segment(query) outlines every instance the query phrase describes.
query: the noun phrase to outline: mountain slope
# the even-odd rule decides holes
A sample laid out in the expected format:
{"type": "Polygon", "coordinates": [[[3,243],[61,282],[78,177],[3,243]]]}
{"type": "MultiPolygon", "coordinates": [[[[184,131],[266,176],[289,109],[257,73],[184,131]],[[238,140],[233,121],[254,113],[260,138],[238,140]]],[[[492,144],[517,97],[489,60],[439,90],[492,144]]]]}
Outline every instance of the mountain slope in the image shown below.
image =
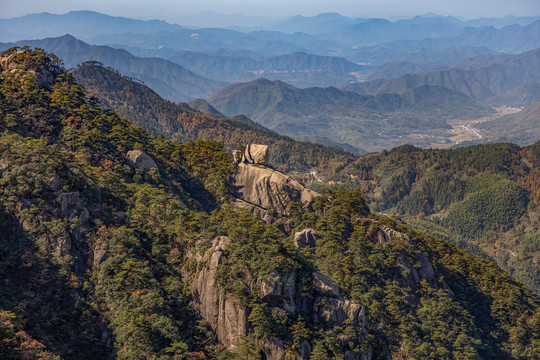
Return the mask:
{"type": "MultiPolygon", "coordinates": [[[[462,248],[495,261],[517,279],[523,281],[536,291],[540,291],[540,220],[538,216],[540,205],[540,141],[524,148],[507,142],[473,146],[451,150],[418,149],[409,145],[396,148],[388,152],[366,155],[348,166],[337,176],[326,180],[348,183],[352,182],[365,190],[371,205],[375,210],[388,214],[398,214],[422,231],[441,236],[462,248]]],[[[512,132],[512,125],[505,121],[508,131],[512,132]]]]}
{"type": "Polygon", "coordinates": [[[163,31],[176,31],[184,29],[181,26],[169,24],[164,21],[158,20],[143,21],[122,17],[115,17],[92,11],[72,11],[65,14],[38,13],[15,18],[4,19],[0,19],[0,41],[17,41],[23,39],[31,39],[47,37],[57,37],[69,33],[73,34],[76,38],[86,38],[93,36],[104,34],[131,33],[129,32],[148,33],[163,31]]]}
{"type": "Polygon", "coordinates": [[[324,136],[338,142],[344,142],[368,150],[382,149],[406,142],[416,143],[423,140],[412,134],[430,130],[436,131],[447,129],[446,119],[458,117],[473,117],[490,112],[459,92],[435,86],[425,86],[410,90],[401,94],[384,94],[373,96],[367,96],[332,88],[317,88],[299,89],[283,82],[259,79],[252,82],[232,85],[211,96],[208,100],[215,108],[226,115],[243,114],[272,129],[292,136],[307,135],[324,136]]]}
{"type": "Polygon", "coordinates": [[[540,100],[538,100],[533,103],[519,112],[514,114],[507,115],[497,119],[480,124],[479,123],[479,128],[485,130],[495,141],[508,141],[523,145],[534,143],[540,139],[540,100]]]}
{"type": "Polygon", "coordinates": [[[116,69],[125,75],[141,80],[150,86],[164,98],[174,101],[187,101],[201,97],[205,97],[225,86],[226,83],[205,78],[194,73],[175,63],[160,58],[141,58],[133,56],[125,50],[117,49],[105,46],[92,46],[69,35],[65,35],[57,38],[50,38],[39,40],[25,40],[7,44],[0,44],[0,49],[4,50],[14,46],[30,46],[39,47],[56,54],[65,61],[66,66],[73,67],[86,61],[97,61],[116,69]]]}
{"type": "MultiPolygon", "coordinates": [[[[347,85],[344,89],[362,94],[377,94],[401,92],[422,85],[436,85],[459,91],[473,99],[498,103],[504,105],[498,97],[503,97],[525,88],[526,83],[540,83],[540,48],[513,57],[504,62],[473,70],[468,71],[455,68],[447,70],[430,72],[423,74],[405,75],[392,79],[382,79],[347,85]]],[[[520,97],[514,98],[509,104],[519,106],[524,105],[520,97]]]]}
{"type": "Polygon", "coordinates": [[[317,197],[286,176],[261,164],[234,164],[218,143],[207,141],[180,143],[151,136],[114,113],[97,108],[75,81],[48,54],[28,49],[0,62],[0,102],[3,113],[0,124],[0,191],[0,274],[3,280],[0,296],[2,354],[13,358],[60,357],[74,359],[111,358],[209,358],[230,359],[263,358],[281,360],[291,357],[332,358],[385,358],[514,359],[534,358],[538,356],[540,298],[489,261],[468,254],[443,241],[415,232],[403,222],[371,213],[360,191],[335,191],[317,197]],[[228,203],[230,185],[242,180],[240,176],[270,174],[269,186],[282,181],[284,186],[243,187],[244,194],[253,190],[270,195],[287,194],[280,212],[270,207],[262,220],[228,203]],[[310,208],[294,200],[294,187],[312,194],[310,208]]]}
{"type": "Polygon", "coordinates": [[[172,50],[167,48],[155,49],[143,49],[136,47],[132,47],[127,50],[136,55],[147,57],[161,57],[181,65],[197,73],[207,77],[233,83],[250,81],[258,77],[267,77],[274,80],[282,80],[297,86],[303,87],[324,85],[329,86],[341,86],[357,80],[351,73],[363,70],[364,67],[339,57],[314,55],[303,52],[269,57],[264,59],[256,59],[246,56],[223,56],[198,52],[172,50]]]}
{"type": "Polygon", "coordinates": [[[205,139],[217,141],[223,144],[226,150],[231,152],[241,145],[254,142],[269,145],[271,150],[270,163],[279,168],[286,171],[294,170],[300,172],[306,172],[314,170],[324,173],[334,172],[339,167],[355,158],[352,154],[305,142],[299,142],[278,134],[248,120],[234,119],[229,120],[221,117],[209,116],[186,107],[166,101],[146,86],[116,73],[112,70],[98,65],[87,64],[73,70],[73,74],[78,81],[85,86],[90,93],[97,97],[104,106],[115,111],[120,115],[130,119],[134,125],[139,126],[154,135],[162,134],[169,139],[185,141],[190,140],[205,139]]]}

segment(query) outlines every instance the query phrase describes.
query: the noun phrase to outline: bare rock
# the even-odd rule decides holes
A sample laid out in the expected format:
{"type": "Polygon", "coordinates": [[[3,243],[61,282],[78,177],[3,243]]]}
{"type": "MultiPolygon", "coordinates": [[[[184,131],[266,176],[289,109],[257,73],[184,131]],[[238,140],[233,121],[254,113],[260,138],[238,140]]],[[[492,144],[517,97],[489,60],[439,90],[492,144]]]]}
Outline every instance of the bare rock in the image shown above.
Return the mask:
{"type": "Polygon", "coordinates": [[[424,279],[431,281],[435,280],[436,276],[434,271],[433,266],[429,258],[422,253],[418,253],[415,257],[416,259],[420,264],[420,276],[424,279]]]}
{"type": "Polygon", "coordinates": [[[105,244],[99,244],[97,245],[96,245],[92,252],[92,264],[91,264],[94,269],[99,270],[101,263],[107,259],[108,246],[105,244]]]}
{"type": "Polygon", "coordinates": [[[299,232],[295,233],[294,238],[294,243],[297,248],[314,248],[316,245],[316,235],[315,230],[308,228],[305,229],[299,232]]]}
{"type": "Polygon", "coordinates": [[[335,297],[339,297],[339,288],[335,281],[329,277],[319,272],[315,272],[312,274],[313,284],[314,288],[317,293],[323,296],[335,297]]]}
{"type": "MultiPolygon", "coordinates": [[[[306,298],[296,295],[297,272],[282,274],[274,270],[266,279],[256,279],[247,274],[242,274],[241,279],[250,291],[256,290],[258,296],[273,307],[281,308],[292,314],[304,312],[321,326],[328,328],[335,326],[341,326],[347,321],[365,333],[365,317],[364,308],[354,302],[337,298],[339,291],[337,284],[331,279],[320,273],[313,273],[313,293],[318,294],[316,298],[312,297],[306,298]]],[[[226,254],[226,249],[229,243],[229,237],[221,236],[213,239],[210,249],[203,255],[192,253],[188,256],[197,261],[199,271],[194,273],[185,272],[183,276],[191,280],[191,292],[194,307],[210,326],[216,334],[218,340],[229,350],[235,351],[245,339],[254,339],[253,332],[248,321],[250,311],[249,307],[242,305],[219,287],[215,280],[216,270],[226,254]]],[[[292,354],[285,352],[285,346],[282,339],[271,337],[264,341],[261,355],[263,359],[283,360],[292,354]]],[[[311,345],[307,340],[296,350],[302,359],[308,359],[312,350],[311,345]]]]}
{"type": "Polygon", "coordinates": [[[317,299],[314,305],[314,309],[315,321],[327,327],[342,326],[346,320],[352,320],[353,325],[358,326],[363,328],[365,325],[365,311],[363,307],[349,300],[322,297],[317,299]]]}
{"type": "Polygon", "coordinates": [[[214,279],[217,267],[221,261],[224,247],[229,240],[225,236],[214,239],[211,251],[212,252],[208,266],[200,270],[197,277],[192,281],[191,288],[194,306],[200,314],[209,324],[216,333],[218,340],[230,350],[235,350],[242,341],[242,339],[248,335],[248,308],[238,304],[233,299],[227,298],[221,289],[216,283],[214,279]]]}
{"type": "Polygon", "coordinates": [[[32,69],[27,69],[20,64],[25,60],[18,59],[19,55],[24,54],[24,50],[20,50],[8,56],[0,58],[0,71],[7,73],[13,73],[17,76],[24,76],[33,75],[35,79],[38,86],[42,88],[48,87],[54,83],[56,77],[54,73],[45,65],[37,66],[32,69]]]}
{"type": "Polygon", "coordinates": [[[274,337],[270,337],[270,338],[265,344],[263,351],[266,359],[269,360],[281,360],[285,359],[285,355],[284,344],[282,340],[274,337]]]}
{"type": "Polygon", "coordinates": [[[58,199],[60,203],[61,207],[61,215],[66,218],[72,218],[76,217],[77,211],[83,207],[84,203],[84,199],[81,198],[79,192],[69,192],[65,193],[58,194],[58,199]]]}
{"type": "Polygon", "coordinates": [[[251,144],[247,145],[244,154],[244,160],[249,163],[254,164],[263,164],[261,165],[267,164],[268,152],[268,145],[251,144]]]}
{"type": "Polygon", "coordinates": [[[285,214],[287,205],[291,202],[296,201],[300,201],[305,208],[309,208],[319,194],[306,188],[302,185],[286,175],[270,168],[240,163],[236,174],[229,179],[229,189],[233,196],[263,210],[274,210],[279,213],[285,214]]]}
{"type": "Polygon", "coordinates": [[[399,267],[406,273],[405,279],[409,285],[418,283],[424,279],[433,284],[436,282],[436,275],[432,263],[426,255],[419,251],[415,244],[407,235],[383,225],[377,234],[379,242],[394,242],[399,243],[405,246],[411,246],[418,252],[414,255],[415,259],[420,265],[418,269],[412,265],[408,258],[408,256],[404,251],[399,255],[398,262],[399,267]]]}
{"type": "Polygon", "coordinates": [[[280,274],[276,271],[273,271],[266,280],[260,280],[257,282],[258,292],[259,296],[269,302],[276,304],[280,304],[285,310],[291,314],[297,312],[296,303],[296,273],[294,272],[286,276],[280,274]]]}
{"type": "Polygon", "coordinates": [[[144,152],[139,150],[132,150],[127,153],[126,157],[132,166],[137,169],[148,170],[155,168],[157,169],[157,165],[153,159],[148,155],[144,152]]]}
{"type": "Polygon", "coordinates": [[[410,245],[412,244],[409,237],[407,235],[390,228],[385,225],[382,225],[377,235],[378,237],[378,242],[381,243],[393,241],[400,243],[404,245],[410,245]]]}
{"type": "Polygon", "coordinates": [[[243,152],[240,150],[237,150],[233,151],[233,162],[237,164],[241,162],[243,158],[243,152]]]}
{"type": "Polygon", "coordinates": [[[212,249],[215,251],[224,251],[230,241],[228,237],[224,236],[217,236],[212,242],[212,249]]]}

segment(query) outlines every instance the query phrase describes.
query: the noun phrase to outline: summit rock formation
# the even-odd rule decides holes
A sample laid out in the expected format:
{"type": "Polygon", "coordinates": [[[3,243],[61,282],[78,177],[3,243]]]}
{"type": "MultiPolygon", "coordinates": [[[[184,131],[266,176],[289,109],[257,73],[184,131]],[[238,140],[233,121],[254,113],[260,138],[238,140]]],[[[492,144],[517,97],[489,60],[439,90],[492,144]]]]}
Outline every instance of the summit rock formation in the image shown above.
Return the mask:
{"type": "Polygon", "coordinates": [[[268,146],[252,144],[247,146],[244,153],[241,157],[237,155],[237,170],[235,174],[229,178],[229,190],[233,197],[237,200],[237,204],[244,207],[253,207],[265,211],[272,210],[284,215],[287,211],[287,206],[292,202],[299,201],[304,209],[309,209],[318,195],[317,193],[305,187],[301,184],[290,177],[266,165],[268,153],[268,146]]]}

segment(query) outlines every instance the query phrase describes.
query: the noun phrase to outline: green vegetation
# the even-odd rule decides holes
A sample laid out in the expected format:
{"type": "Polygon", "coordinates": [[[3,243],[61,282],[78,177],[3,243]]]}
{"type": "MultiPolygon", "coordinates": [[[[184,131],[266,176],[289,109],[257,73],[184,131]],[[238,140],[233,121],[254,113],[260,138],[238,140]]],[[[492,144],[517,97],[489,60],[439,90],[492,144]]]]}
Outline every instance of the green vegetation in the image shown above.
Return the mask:
{"type": "Polygon", "coordinates": [[[259,123],[271,129],[290,136],[307,136],[314,135],[325,137],[337,142],[344,142],[358,148],[373,151],[400,145],[405,141],[414,141],[416,145],[425,142],[414,134],[441,135],[450,128],[446,120],[458,118],[476,118],[493,112],[459,92],[439,86],[422,86],[397,92],[381,92],[374,95],[367,95],[338,89],[333,87],[319,88],[313,87],[301,89],[280,81],[272,81],[265,79],[258,79],[251,82],[231,85],[211,96],[208,100],[217,110],[226,115],[244,114],[259,123]]]}
{"type": "Polygon", "coordinates": [[[350,187],[359,187],[365,190],[372,208],[383,213],[400,215],[420,230],[452,242],[461,248],[496,262],[517,279],[527,283],[534,291],[540,291],[540,261],[540,248],[534,239],[540,228],[540,220],[537,215],[539,210],[540,143],[524,147],[506,143],[498,143],[447,150],[421,149],[408,145],[360,158],[343,169],[338,175],[326,179],[350,187]]]}
{"type": "Polygon", "coordinates": [[[204,139],[220,142],[229,153],[235,150],[241,144],[254,143],[270,145],[269,160],[272,165],[285,172],[296,171],[301,173],[313,170],[323,174],[333,174],[356,157],[350,153],[307,142],[297,141],[269,130],[247,119],[232,118],[231,120],[221,117],[216,117],[192,110],[184,105],[172,103],[161,98],[153,91],[144,85],[122,76],[114,70],[90,63],[86,63],[72,71],[74,77],[82,84],[106,107],[129,119],[136,126],[140,126],[152,135],[163,135],[167,139],[182,141],[204,139]]]}
{"type": "MultiPolygon", "coordinates": [[[[112,112],[100,109],[54,59],[40,50],[24,49],[10,60],[17,71],[0,73],[0,230],[0,254],[0,357],[10,359],[39,358],[102,359],[233,359],[260,358],[261,343],[273,337],[283,341],[288,356],[296,357],[303,340],[311,341],[313,359],[343,359],[348,351],[357,354],[371,351],[374,359],[386,359],[390,355],[406,359],[477,359],[528,359],[540,356],[539,297],[491,263],[459,250],[445,241],[417,233],[397,219],[370,214],[362,190],[329,190],[314,203],[314,212],[303,212],[299,203],[289,203],[288,216],[277,215],[271,225],[227,205],[226,180],[235,170],[221,144],[206,139],[183,143],[148,134],[112,112]],[[185,282],[184,271],[196,271],[188,254],[204,252],[219,234],[230,238],[216,279],[224,294],[250,308],[248,320],[253,332],[235,352],[225,351],[209,327],[193,310],[189,284],[185,282]],[[365,331],[348,323],[328,329],[301,313],[289,314],[281,306],[270,306],[239,279],[240,274],[248,274],[253,280],[264,279],[275,270],[285,275],[295,270],[299,295],[308,301],[313,291],[310,281],[314,269],[330,276],[338,283],[343,298],[349,298],[365,308],[365,331]],[[314,252],[294,248],[291,234],[310,226],[320,235],[314,252]],[[143,170],[130,165],[125,154],[132,149],[142,150],[155,160],[158,169],[143,170]],[[51,78],[37,86],[39,77],[53,73],[51,78]],[[406,235],[383,235],[396,230],[406,235]],[[39,70],[44,62],[49,68],[39,70]]],[[[475,178],[466,184],[474,191],[483,178],[475,178]]],[[[526,189],[537,180],[528,178],[519,185],[526,189]]],[[[528,244],[538,244],[537,231],[528,244]]],[[[495,185],[509,180],[495,178],[495,185]]],[[[537,155],[537,147],[526,150],[537,155]]]]}

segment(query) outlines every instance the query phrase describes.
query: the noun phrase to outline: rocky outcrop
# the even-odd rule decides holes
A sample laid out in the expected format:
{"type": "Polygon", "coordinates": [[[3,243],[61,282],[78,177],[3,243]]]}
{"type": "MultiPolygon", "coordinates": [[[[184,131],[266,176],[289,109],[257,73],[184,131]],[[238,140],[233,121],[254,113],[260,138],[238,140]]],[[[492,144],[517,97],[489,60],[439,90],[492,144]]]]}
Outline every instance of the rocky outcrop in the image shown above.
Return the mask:
{"type": "Polygon", "coordinates": [[[251,144],[246,146],[246,147],[242,161],[253,164],[259,164],[263,165],[267,164],[268,154],[268,145],[251,144]]]}
{"type": "Polygon", "coordinates": [[[432,263],[427,256],[420,251],[415,244],[407,235],[390,228],[382,224],[377,234],[377,240],[380,242],[397,242],[413,250],[414,254],[413,259],[414,265],[412,264],[410,259],[411,255],[403,251],[399,254],[398,263],[401,273],[401,279],[395,279],[403,284],[405,286],[415,285],[425,280],[430,284],[437,287],[437,281],[432,263]]]}
{"type": "Polygon", "coordinates": [[[231,298],[226,296],[216,283],[214,278],[218,264],[220,264],[224,249],[229,240],[225,237],[219,237],[214,240],[211,249],[198,261],[202,264],[207,264],[196,276],[191,285],[191,289],[194,305],[200,314],[209,324],[215,332],[219,341],[230,350],[235,350],[241,342],[243,338],[248,335],[248,318],[249,312],[247,307],[239,305],[231,298]]]}
{"type": "Polygon", "coordinates": [[[312,275],[314,290],[320,295],[328,297],[339,297],[339,288],[335,281],[323,274],[319,272],[314,272],[312,275]]]}
{"type": "Polygon", "coordinates": [[[282,214],[287,214],[287,205],[292,202],[299,201],[305,209],[309,209],[318,195],[316,192],[308,189],[288,176],[268,167],[251,164],[239,163],[236,174],[230,177],[229,182],[229,192],[236,198],[244,202],[248,205],[254,206],[263,210],[273,210],[282,214]]]}
{"type": "Polygon", "coordinates": [[[314,318],[315,322],[323,325],[326,327],[342,326],[346,320],[351,319],[354,325],[363,329],[364,329],[366,324],[365,309],[361,306],[349,300],[346,300],[334,298],[318,298],[315,303],[313,312],[315,316],[314,318]]]}
{"type": "Polygon", "coordinates": [[[288,275],[280,275],[277,271],[273,271],[267,279],[257,281],[257,288],[259,297],[271,303],[279,304],[289,313],[294,313],[297,311],[296,296],[296,273],[294,272],[288,275]]]}
{"type": "Polygon", "coordinates": [[[303,248],[314,248],[316,245],[316,240],[317,236],[315,230],[308,228],[307,228],[303,230],[294,234],[294,243],[296,247],[300,249],[303,248]]]}
{"type": "Polygon", "coordinates": [[[88,266],[89,266],[96,270],[99,270],[101,263],[107,259],[108,245],[106,244],[98,244],[96,245],[95,245],[94,249],[89,251],[88,258],[88,266]]]}
{"type": "Polygon", "coordinates": [[[132,150],[127,153],[126,157],[131,165],[135,168],[145,170],[150,170],[154,168],[158,168],[154,160],[148,155],[144,152],[140,150],[132,150]]]}
{"type": "Polygon", "coordinates": [[[19,50],[9,55],[0,58],[0,72],[13,74],[17,77],[27,77],[29,74],[34,76],[38,86],[42,88],[47,87],[54,83],[57,75],[52,71],[47,64],[43,63],[44,64],[37,63],[32,65],[34,68],[26,68],[30,64],[25,64],[24,54],[25,50],[19,50]]]}
{"type": "MultiPolygon", "coordinates": [[[[294,271],[287,274],[282,274],[275,270],[265,279],[255,279],[249,274],[242,275],[242,279],[251,293],[256,292],[259,298],[271,307],[279,307],[292,315],[303,313],[325,329],[341,326],[347,323],[359,329],[359,333],[363,335],[366,323],[364,308],[350,300],[339,298],[339,289],[336,283],[329,277],[317,272],[311,274],[312,280],[311,295],[306,297],[299,296],[297,292],[298,274],[294,271]]],[[[222,261],[229,239],[222,236],[214,239],[210,248],[203,256],[193,253],[188,256],[197,261],[198,273],[185,273],[185,277],[191,279],[191,290],[194,307],[209,324],[216,334],[219,341],[230,350],[236,350],[243,340],[247,337],[253,339],[253,333],[248,320],[251,309],[247,306],[242,305],[218,286],[215,279],[216,269],[222,261]]],[[[271,337],[264,343],[262,357],[269,360],[285,360],[285,345],[282,339],[271,337]]],[[[301,358],[307,359],[313,345],[306,341],[296,350],[301,358]]],[[[368,354],[352,354],[352,359],[369,358],[368,354]]]]}
{"type": "Polygon", "coordinates": [[[233,202],[236,206],[241,207],[254,208],[260,217],[264,217],[267,211],[271,210],[281,214],[287,215],[287,205],[292,202],[299,201],[305,209],[309,209],[316,198],[319,194],[306,188],[301,184],[290,177],[272,168],[267,166],[268,146],[264,145],[251,144],[247,145],[243,154],[239,151],[235,151],[233,154],[237,169],[236,173],[229,178],[228,185],[229,191],[234,198],[233,202]]]}

